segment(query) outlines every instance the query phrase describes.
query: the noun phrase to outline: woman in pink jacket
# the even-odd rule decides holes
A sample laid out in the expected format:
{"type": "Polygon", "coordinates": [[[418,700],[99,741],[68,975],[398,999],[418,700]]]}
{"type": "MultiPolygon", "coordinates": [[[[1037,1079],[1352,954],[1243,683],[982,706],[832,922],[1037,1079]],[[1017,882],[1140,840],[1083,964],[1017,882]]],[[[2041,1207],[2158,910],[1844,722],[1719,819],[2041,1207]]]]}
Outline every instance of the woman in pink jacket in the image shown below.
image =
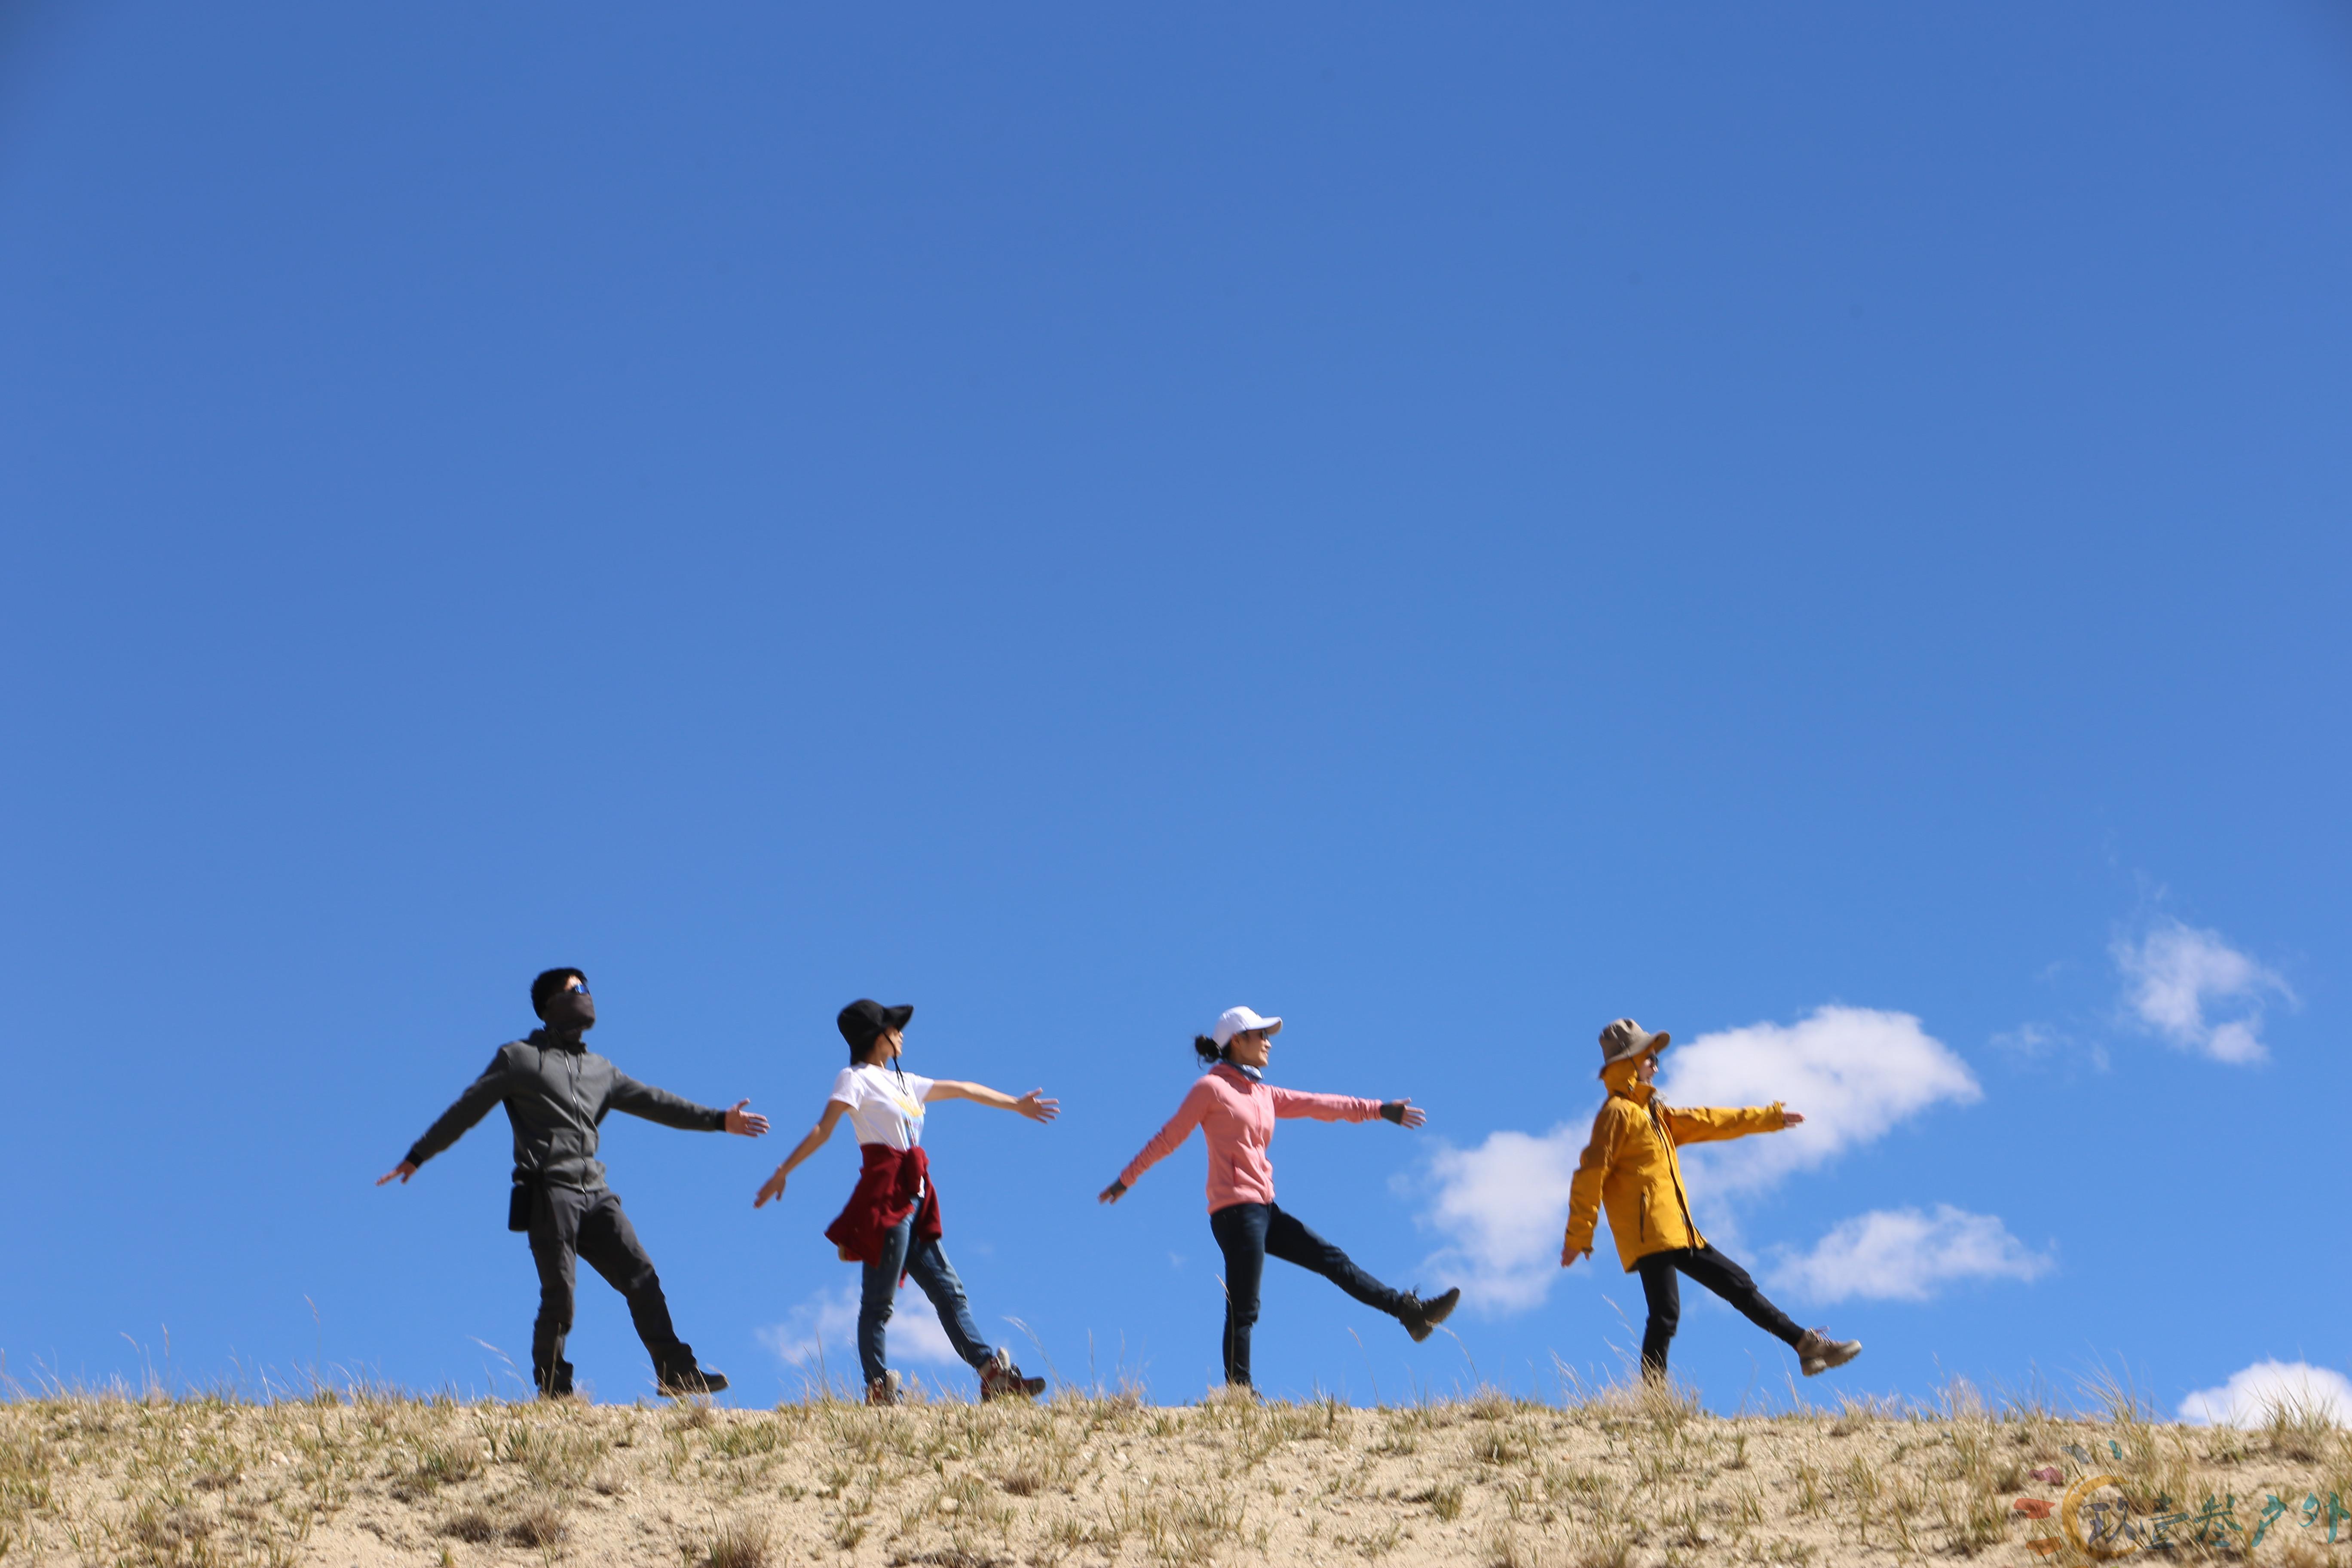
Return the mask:
{"type": "Polygon", "coordinates": [[[1414,1293],[1395,1291],[1361,1270],[1346,1254],[1276,1205],[1267,1149],[1278,1117],[1363,1122],[1379,1117],[1410,1129],[1423,1125],[1424,1113],[1406,1100],[1385,1102],[1292,1090],[1265,1084],[1262,1076],[1282,1022],[1238,1006],[1221,1015],[1212,1036],[1194,1037],[1194,1050],[1211,1069],[1195,1082],[1179,1110],[1098,1198],[1114,1205],[1148,1168],[1181,1146],[1197,1123],[1208,1144],[1207,1195],[1212,1230],[1224,1256],[1227,1300],[1223,1356],[1228,1385],[1251,1385],[1250,1338],[1257,1316],[1264,1259],[1269,1254],[1320,1274],[1359,1300],[1398,1318],[1415,1342],[1424,1341],[1459,1301],[1458,1287],[1425,1302],[1414,1293]]]}

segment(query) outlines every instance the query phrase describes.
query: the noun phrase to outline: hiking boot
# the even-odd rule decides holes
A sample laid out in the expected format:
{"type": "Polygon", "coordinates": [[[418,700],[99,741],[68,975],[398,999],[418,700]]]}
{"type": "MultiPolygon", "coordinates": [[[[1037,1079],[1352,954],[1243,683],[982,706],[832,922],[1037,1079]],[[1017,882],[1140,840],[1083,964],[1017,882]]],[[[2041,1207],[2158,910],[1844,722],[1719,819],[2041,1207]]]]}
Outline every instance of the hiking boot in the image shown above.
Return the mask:
{"type": "Polygon", "coordinates": [[[574,1366],[570,1362],[559,1360],[548,1366],[534,1364],[533,1373],[536,1388],[542,1397],[561,1397],[572,1395],[573,1390],[574,1366]]]}
{"type": "Polygon", "coordinates": [[[1801,1360],[1801,1371],[1809,1377],[1851,1362],[1861,1352],[1863,1346],[1858,1340],[1838,1341],[1829,1338],[1826,1329],[1807,1330],[1795,1347],[1801,1360]]]}
{"type": "Polygon", "coordinates": [[[1018,1367],[1011,1360],[1008,1350],[1000,1346],[992,1357],[981,1370],[981,1390],[982,1402],[1003,1398],[1034,1399],[1044,1392],[1046,1381],[1041,1377],[1024,1377],[1018,1367]]]}
{"type": "Polygon", "coordinates": [[[689,1363],[662,1373],[657,1381],[657,1391],[661,1395],[676,1398],[705,1396],[723,1391],[729,1386],[729,1380],[723,1373],[697,1367],[689,1363]]]}
{"type": "Polygon", "coordinates": [[[866,1388],[866,1402],[869,1406],[898,1406],[905,1402],[900,1375],[897,1371],[888,1371],[880,1378],[874,1380],[866,1388]]]}
{"type": "Polygon", "coordinates": [[[1425,1302],[1414,1292],[1407,1292],[1395,1313],[1414,1342],[1418,1343],[1429,1338],[1436,1326],[1445,1321],[1458,1303],[1461,1292],[1457,1286],[1425,1302]]]}

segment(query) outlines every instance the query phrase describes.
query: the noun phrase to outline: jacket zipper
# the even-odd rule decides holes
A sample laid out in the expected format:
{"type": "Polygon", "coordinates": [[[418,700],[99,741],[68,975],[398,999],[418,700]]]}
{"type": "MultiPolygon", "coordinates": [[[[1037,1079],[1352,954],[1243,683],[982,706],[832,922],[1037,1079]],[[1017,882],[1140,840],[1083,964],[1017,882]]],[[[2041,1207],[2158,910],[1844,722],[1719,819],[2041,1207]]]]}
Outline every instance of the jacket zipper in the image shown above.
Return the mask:
{"type": "Polygon", "coordinates": [[[1696,1246],[1699,1236],[1694,1220],[1689,1212],[1686,1196],[1679,1180],[1678,1162],[1675,1156],[1675,1146],[1657,1109],[1657,1101],[1654,1096],[1648,1107],[1652,1122],[1666,1152],[1669,1173],[1685,1225],[1686,1234],[1696,1246]]]}

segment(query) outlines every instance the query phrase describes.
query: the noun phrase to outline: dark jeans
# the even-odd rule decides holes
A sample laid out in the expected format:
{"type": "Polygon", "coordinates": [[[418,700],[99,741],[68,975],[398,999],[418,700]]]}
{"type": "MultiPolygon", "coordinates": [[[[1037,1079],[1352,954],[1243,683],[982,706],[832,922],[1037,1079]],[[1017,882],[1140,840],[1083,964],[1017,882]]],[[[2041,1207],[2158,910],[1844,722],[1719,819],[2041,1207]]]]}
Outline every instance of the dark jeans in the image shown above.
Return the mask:
{"type": "Polygon", "coordinates": [[[541,1186],[533,1195],[529,1237],[541,1288],[541,1304],[532,1336],[532,1373],[541,1393],[570,1394],[573,1369],[562,1354],[576,1309],[575,1258],[583,1258],[627,1300],[634,1325],[654,1361],[657,1376],[694,1367],[693,1350],[677,1339],[655,1267],[637,1238],[616,1194],[608,1190],[588,1193],[563,1186],[541,1186]]]}
{"type": "Polygon", "coordinates": [[[1224,1369],[1228,1384],[1251,1384],[1250,1335],[1259,1314],[1260,1290],[1265,1258],[1270,1255],[1322,1275],[1359,1301],[1392,1315],[1398,1311],[1403,1296],[1364,1272],[1346,1254],[1276,1205],[1244,1203],[1217,1209],[1209,1215],[1213,1233],[1224,1256],[1227,1304],[1223,1341],[1224,1369]]]}
{"type": "Polygon", "coordinates": [[[976,1370],[983,1366],[994,1353],[984,1342],[974,1321],[960,1279],[937,1240],[911,1244],[913,1215],[885,1234],[879,1258],[864,1267],[857,1335],[861,1368],[869,1387],[886,1374],[885,1328],[894,1310],[895,1296],[902,1274],[910,1277],[930,1300],[956,1352],[976,1370]]]}
{"type": "Polygon", "coordinates": [[[1649,1255],[1637,1262],[1649,1311],[1641,1351],[1643,1376],[1661,1377],[1665,1373],[1669,1343],[1678,1326],[1680,1307],[1677,1272],[1685,1274],[1717,1295],[1762,1329],[1794,1347],[1804,1332],[1787,1315],[1762,1295],[1745,1269],[1708,1244],[1696,1248],[1674,1249],[1649,1255]]]}

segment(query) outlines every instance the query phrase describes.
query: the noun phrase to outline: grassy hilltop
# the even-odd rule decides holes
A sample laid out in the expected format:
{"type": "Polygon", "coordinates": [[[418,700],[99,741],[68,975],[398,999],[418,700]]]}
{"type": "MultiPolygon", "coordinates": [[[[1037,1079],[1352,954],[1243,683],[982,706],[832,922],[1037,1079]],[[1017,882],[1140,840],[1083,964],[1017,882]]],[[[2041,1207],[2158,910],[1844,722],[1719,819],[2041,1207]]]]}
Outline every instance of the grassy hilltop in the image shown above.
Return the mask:
{"type": "Polygon", "coordinates": [[[2315,1413],[2284,1410],[2261,1430],[2185,1428],[2149,1422],[2126,1399],[2095,1419],[2032,1408],[1984,1409],[1962,1389],[1934,1411],[1868,1407],[1727,1419],[1664,1392],[1619,1388],[1563,1406],[1491,1396],[1389,1408],[1219,1401],[1181,1408],[1066,1394],[1038,1407],[937,1403],[886,1411],[819,1400],[767,1410],[505,1404],[322,1393],[313,1400],[248,1405],[218,1398],[23,1397],[0,1404],[0,1563],[656,1564],[690,1568],[1274,1563],[1476,1564],[1478,1568],[1617,1568],[1721,1562],[1817,1565],[1961,1559],[2074,1565],[2087,1560],[2052,1518],[2031,1517],[2089,1474],[2116,1475],[2148,1542],[2159,1496],[2172,1512],[2157,1561],[2249,1560],[2295,1568],[2352,1563],[2352,1526],[2328,1500],[2352,1500],[2352,1447],[2315,1413]]]}

